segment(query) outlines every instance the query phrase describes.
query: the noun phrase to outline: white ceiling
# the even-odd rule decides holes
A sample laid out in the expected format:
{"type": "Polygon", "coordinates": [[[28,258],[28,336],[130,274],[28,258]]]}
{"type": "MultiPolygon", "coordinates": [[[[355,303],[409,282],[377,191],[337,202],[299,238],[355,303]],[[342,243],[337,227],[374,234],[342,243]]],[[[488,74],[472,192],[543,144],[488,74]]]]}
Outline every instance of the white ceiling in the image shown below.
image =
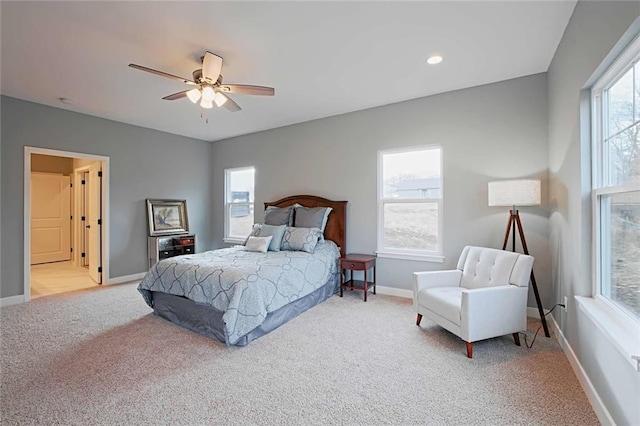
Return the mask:
{"type": "Polygon", "coordinates": [[[158,130],[211,141],[425,96],[546,71],[573,10],[576,1],[368,2],[1,2],[1,94],[13,97],[158,130]],[[206,113],[210,123],[200,118],[201,108],[185,99],[165,102],[162,97],[188,88],[182,83],[129,68],[130,62],[189,78],[207,49],[225,58],[222,72],[225,83],[255,84],[276,87],[276,97],[231,95],[244,110],[235,113],[215,108],[206,113]],[[441,54],[445,60],[437,66],[426,65],[426,58],[433,54],[441,54]],[[73,105],[61,104],[60,97],[73,99],[73,105]]]}

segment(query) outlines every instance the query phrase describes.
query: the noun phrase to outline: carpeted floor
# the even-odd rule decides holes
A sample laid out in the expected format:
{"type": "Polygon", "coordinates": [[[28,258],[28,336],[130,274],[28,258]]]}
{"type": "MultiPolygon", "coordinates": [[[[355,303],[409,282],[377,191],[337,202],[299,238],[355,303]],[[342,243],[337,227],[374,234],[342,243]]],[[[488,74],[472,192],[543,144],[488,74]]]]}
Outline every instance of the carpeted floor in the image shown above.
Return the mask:
{"type": "MultiPolygon", "coordinates": [[[[153,315],[132,283],[64,295],[47,297],[1,309],[1,424],[46,424],[83,425],[106,424],[140,425],[147,424],[197,425],[212,424],[318,424],[371,425],[388,424],[587,425],[599,423],[556,340],[538,336],[533,349],[515,346],[510,335],[475,344],[473,360],[466,358],[464,342],[425,319],[417,328],[410,300],[373,294],[365,304],[359,292],[332,298],[244,348],[228,347],[173,325],[153,315]]],[[[531,335],[538,324],[531,323],[531,335]]]]}

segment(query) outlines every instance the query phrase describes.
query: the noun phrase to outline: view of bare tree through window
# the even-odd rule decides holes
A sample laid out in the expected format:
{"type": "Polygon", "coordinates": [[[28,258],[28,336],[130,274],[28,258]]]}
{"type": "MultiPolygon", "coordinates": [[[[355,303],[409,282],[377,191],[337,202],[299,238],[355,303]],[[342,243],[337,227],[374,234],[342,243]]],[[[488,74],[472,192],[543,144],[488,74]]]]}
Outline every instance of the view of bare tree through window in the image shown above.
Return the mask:
{"type": "MultiPolygon", "coordinates": [[[[601,249],[601,262],[608,262],[609,268],[602,266],[607,276],[602,276],[601,289],[602,295],[620,304],[640,318],[640,191],[634,190],[599,195],[601,221],[600,226],[603,243],[601,249]]],[[[637,62],[604,92],[604,107],[603,146],[601,155],[603,156],[603,187],[612,187],[640,182],[640,68],[637,62]]]]}
{"type": "Polygon", "coordinates": [[[611,300],[620,303],[640,317],[640,190],[629,193],[607,196],[608,200],[602,206],[610,205],[611,230],[610,241],[611,251],[610,255],[611,263],[611,287],[609,296],[611,300]]]}

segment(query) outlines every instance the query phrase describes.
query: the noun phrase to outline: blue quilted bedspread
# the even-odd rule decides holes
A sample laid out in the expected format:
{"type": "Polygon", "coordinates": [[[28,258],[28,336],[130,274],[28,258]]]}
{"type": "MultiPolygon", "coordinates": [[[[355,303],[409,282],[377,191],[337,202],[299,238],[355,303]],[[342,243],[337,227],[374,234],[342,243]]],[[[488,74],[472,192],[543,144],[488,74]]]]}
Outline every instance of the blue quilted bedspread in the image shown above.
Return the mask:
{"type": "Polygon", "coordinates": [[[286,251],[261,253],[246,251],[240,246],[175,257],[163,260],[153,266],[138,287],[148,305],[153,307],[151,290],[185,297],[196,302],[209,305],[223,312],[223,321],[228,343],[233,345],[243,336],[261,324],[268,314],[310,293],[324,285],[338,271],[337,260],[340,254],[339,249],[333,241],[320,241],[312,254],[299,251],[286,251]]]}

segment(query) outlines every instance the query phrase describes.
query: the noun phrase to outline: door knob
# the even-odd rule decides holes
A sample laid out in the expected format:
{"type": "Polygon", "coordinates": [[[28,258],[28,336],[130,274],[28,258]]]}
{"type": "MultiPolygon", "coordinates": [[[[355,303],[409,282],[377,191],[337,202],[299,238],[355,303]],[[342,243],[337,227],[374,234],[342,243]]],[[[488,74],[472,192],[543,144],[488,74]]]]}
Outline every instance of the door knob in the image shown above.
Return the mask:
{"type": "Polygon", "coordinates": [[[89,229],[90,227],[90,225],[86,225],[86,228],[89,229]]]}

